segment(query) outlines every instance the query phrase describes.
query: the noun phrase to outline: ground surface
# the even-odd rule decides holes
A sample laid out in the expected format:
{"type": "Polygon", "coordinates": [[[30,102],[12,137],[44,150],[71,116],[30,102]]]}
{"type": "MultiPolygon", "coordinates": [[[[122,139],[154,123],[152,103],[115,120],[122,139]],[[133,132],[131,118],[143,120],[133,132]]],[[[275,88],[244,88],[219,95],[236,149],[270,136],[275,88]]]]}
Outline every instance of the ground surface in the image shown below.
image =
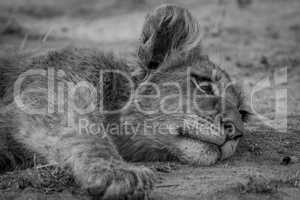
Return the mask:
{"type": "MultiPolygon", "coordinates": [[[[173,163],[145,163],[158,173],[161,177],[152,194],[153,199],[257,199],[300,199],[300,86],[300,0],[257,0],[247,7],[239,8],[234,0],[228,0],[220,5],[217,1],[205,0],[201,1],[190,0],[177,3],[187,6],[199,20],[203,28],[203,50],[218,64],[229,72],[237,81],[242,82],[246,91],[250,94],[255,88],[259,87],[259,91],[252,95],[253,107],[257,114],[248,125],[249,133],[245,135],[236,155],[230,159],[211,167],[201,167],[197,168],[173,163]],[[281,105],[287,105],[287,130],[282,124],[278,126],[284,118],[284,109],[274,102],[280,88],[287,91],[287,102],[281,105]],[[277,82],[277,74],[281,74],[282,70],[287,69],[286,80],[277,82]],[[291,163],[281,161],[286,155],[293,159],[291,163]],[[260,80],[266,80],[265,85],[260,80]]],[[[72,44],[80,46],[98,48],[104,50],[112,50],[124,56],[133,51],[146,11],[162,1],[148,0],[146,5],[115,4],[114,1],[92,0],[87,5],[85,1],[73,0],[52,0],[46,1],[30,0],[26,1],[10,0],[1,0],[0,5],[0,56],[11,55],[17,51],[39,54],[55,48],[59,48],[72,44]]],[[[32,169],[22,170],[0,175],[0,199],[90,199],[74,183],[71,177],[52,166],[48,167],[36,167],[32,169]]]]}

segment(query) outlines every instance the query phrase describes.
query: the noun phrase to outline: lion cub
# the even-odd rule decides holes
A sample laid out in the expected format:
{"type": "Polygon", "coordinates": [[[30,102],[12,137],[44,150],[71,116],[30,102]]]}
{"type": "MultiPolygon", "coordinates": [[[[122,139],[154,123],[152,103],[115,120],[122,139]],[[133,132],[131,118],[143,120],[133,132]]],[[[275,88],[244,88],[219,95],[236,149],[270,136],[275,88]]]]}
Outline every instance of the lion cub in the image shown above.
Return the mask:
{"type": "MultiPolygon", "coordinates": [[[[151,190],[154,182],[154,174],[149,168],[135,166],[128,162],[147,161],[175,161],[198,165],[211,165],[230,156],[235,152],[239,139],[244,134],[243,120],[244,114],[242,97],[226,73],[216,66],[200,50],[200,29],[198,23],[187,9],[172,5],[163,5],[150,12],[146,17],[141,36],[134,71],[127,61],[108,54],[89,49],[68,48],[31,59],[15,65],[10,65],[6,62],[1,64],[1,110],[0,121],[1,133],[6,135],[1,139],[0,147],[5,153],[0,156],[13,155],[18,158],[28,151],[35,152],[48,160],[71,169],[77,181],[93,195],[105,199],[143,198],[147,196],[151,190]],[[20,151],[21,147],[27,150],[20,151]]],[[[5,164],[9,164],[12,157],[5,164]]]]}

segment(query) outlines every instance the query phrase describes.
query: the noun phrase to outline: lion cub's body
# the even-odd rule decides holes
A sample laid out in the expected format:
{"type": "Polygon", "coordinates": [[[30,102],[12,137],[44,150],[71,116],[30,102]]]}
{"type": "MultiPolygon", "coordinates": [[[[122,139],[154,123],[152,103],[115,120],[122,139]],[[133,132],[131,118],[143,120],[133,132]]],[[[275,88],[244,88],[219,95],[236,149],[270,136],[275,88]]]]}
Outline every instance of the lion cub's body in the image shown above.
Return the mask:
{"type": "MultiPolygon", "coordinates": [[[[22,153],[29,151],[38,153],[49,162],[54,162],[71,169],[79,183],[93,195],[109,199],[131,197],[145,197],[151,189],[154,179],[151,170],[129,164],[127,161],[174,161],[202,165],[214,164],[217,160],[228,157],[235,151],[235,146],[227,156],[222,149],[232,143],[237,144],[234,136],[223,135],[211,136],[200,132],[200,139],[193,138],[191,128],[186,134],[179,131],[185,118],[189,117],[197,121],[202,117],[207,117],[218,135],[219,131],[212,120],[217,114],[205,114],[192,110],[192,115],[186,113],[187,103],[183,103],[177,111],[175,98],[165,98],[168,93],[177,91],[164,86],[167,82],[172,83],[177,82],[183,99],[189,99],[186,81],[187,67],[191,67],[194,76],[202,75],[211,81],[216,81],[219,88],[224,83],[230,82],[227,74],[211,63],[207,57],[202,55],[199,43],[199,28],[197,23],[186,9],[174,6],[162,6],[148,16],[143,31],[135,69],[135,73],[131,71],[126,61],[97,51],[87,49],[67,48],[59,51],[55,51],[12,66],[4,62],[0,67],[4,75],[1,81],[2,108],[0,116],[1,132],[5,134],[0,140],[0,151],[5,152],[0,158],[4,160],[0,165],[9,163],[14,158],[21,157],[22,153]],[[148,130],[144,122],[154,120],[161,126],[172,122],[174,126],[166,128],[168,134],[160,132],[154,134],[148,130]],[[162,94],[158,99],[146,100],[132,92],[138,90],[144,95],[153,95],[154,87],[147,89],[140,88],[142,84],[150,86],[154,83],[159,88],[162,94]],[[212,80],[216,71],[223,79],[212,80]],[[135,127],[128,128],[124,125],[128,122],[135,127]],[[112,112],[120,109],[126,107],[118,112],[112,112]],[[82,88],[75,89],[79,84],[82,88]],[[16,93],[16,88],[22,90],[16,93]],[[135,129],[141,124],[141,129],[135,129]],[[138,106],[133,102],[140,102],[138,106]],[[133,103],[127,105],[129,101],[133,103]]],[[[237,112],[241,100],[234,90],[230,91],[230,101],[225,101],[225,117],[233,120],[237,127],[241,127],[240,116],[237,112]]],[[[200,106],[220,112],[219,103],[220,98],[216,96],[206,102],[197,100],[200,106]]],[[[197,134],[201,129],[196,129],[197,134]]]]}

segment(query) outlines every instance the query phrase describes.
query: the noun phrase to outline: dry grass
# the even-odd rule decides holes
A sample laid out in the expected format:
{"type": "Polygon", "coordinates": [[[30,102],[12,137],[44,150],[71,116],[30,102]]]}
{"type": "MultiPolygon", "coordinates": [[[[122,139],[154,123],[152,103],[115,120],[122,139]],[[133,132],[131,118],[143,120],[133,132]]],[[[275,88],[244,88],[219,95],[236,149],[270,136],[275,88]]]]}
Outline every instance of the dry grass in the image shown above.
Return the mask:
{"type": "Polygon", "coordinates": [[[48,165],[43,167],[39,166],[35,167],[31,169],[9,172],[4,175],[0,176],[0,188],[3,192],[11,190],[23,190],[27,188],[32,188],[43,193],[48,194],[55,192],[59,192],[63,191],[67,189],[71,191],[78,192],[79,187],[76,183],[72,176],[70,171],[66,169],[62,169],[54,165],[48,165]]]}

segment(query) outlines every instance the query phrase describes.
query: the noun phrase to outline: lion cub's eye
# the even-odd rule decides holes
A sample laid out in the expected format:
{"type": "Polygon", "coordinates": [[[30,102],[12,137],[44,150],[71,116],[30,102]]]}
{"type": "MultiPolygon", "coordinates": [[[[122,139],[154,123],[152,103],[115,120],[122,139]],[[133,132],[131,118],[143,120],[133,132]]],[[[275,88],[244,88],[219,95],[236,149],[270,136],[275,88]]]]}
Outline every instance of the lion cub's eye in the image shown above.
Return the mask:
{"type": "Polygon", "coordinates": [[[196,80],[198,79],[194,77],[193,76],[191,80],[193,83],[197,88],[198,89],[205,94],[212,95],[214,94],[214,90],[211,83],[206,81],[204,82],[200,82],[202,81],[196,80]]]}

